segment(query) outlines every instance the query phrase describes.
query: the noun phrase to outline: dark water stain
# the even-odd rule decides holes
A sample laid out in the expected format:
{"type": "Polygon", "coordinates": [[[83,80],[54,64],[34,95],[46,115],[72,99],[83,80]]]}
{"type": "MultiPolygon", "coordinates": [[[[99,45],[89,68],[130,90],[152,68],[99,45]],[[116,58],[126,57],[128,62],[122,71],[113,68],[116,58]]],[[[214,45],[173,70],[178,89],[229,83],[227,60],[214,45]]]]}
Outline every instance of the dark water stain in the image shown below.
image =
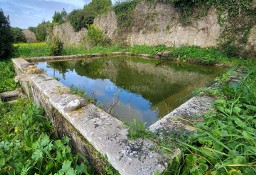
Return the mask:
{"type": "Polygon", "coordinates": [[[113,58],[91,58],[78,60],[51,62],[43,62],[37,63],[37,67],[44,69],[48,75],[58,78],[64,85],[76,87],[86,92],[88,96],[97,100],[97,105],[101,106],[104,110],[109,111],[117,118],[126,122],[131,122],[135,119],[144,122],[148,126],[154,123],[155,121],[164,116],[180,105],[189,98],[189,96],[194,89],[208,83],[223,72],[222,69],[214,67],[208,67],[168,62],[160,62],[156,60],[150,60],[141,58],[129,57],[115,57],[113,58]]]}

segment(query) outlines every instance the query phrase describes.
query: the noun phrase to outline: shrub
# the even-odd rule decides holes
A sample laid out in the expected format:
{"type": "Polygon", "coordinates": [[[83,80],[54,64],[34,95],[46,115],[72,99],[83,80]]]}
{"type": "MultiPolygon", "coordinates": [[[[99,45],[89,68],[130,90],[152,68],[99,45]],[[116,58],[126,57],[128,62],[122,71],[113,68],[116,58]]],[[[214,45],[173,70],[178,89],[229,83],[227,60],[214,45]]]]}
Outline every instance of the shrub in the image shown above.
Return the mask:
{"type": "Polygon", "coordinates": [[[127,1],[121,2],[121,1],[116,3],[114,7],[114,10],[117,16],[117,22],[119,27],[122,28],[127,28],[132,25],[134,18],[134,13],[133,13],[136,6],[138,2],[138,0],[133,0],[135,1],[127,1]]]}
{"type": "Polygon", "coordinates": [[[8,17],[5,16],[3,11],[1,9],[0,12],[0,59],[5,59],[9,57],[10,57],[14,50],[14,47],[12,46],[13,42],[13,39],[10,25],[8,17]]]}
{"type": "Polygon", "coordinates": [[[110,44],[110,40],[106,38],[105,37],[103,31],[102,31],[98,28],[93,25],[91,25],[88,27],[88,31],[87,34],[85,38],[86,42],[91,46],[102,46],[110,44]]]}
{"type": "Polygon", "coordinates": [[[17,27],[12,27],[11,30],[14,41],[14,43],[26,42],[26,38],[23,32],[21,31],[23,30],[17,27]]]}
{"type": "Polygon", "coordinates": [[[51,43],[50,51],[50,55],[54,56],[58,56],[63,54],[63,44],[59,38],[60,37],[56,37],[52,40],[54,41],[51,43]]]}
{"type": "Polygon", "coordinates": [[[84,28],[88,27],[86,26],[92,24],[94,19],[94,16],[89,15],[87,16],[84,14],[82,10],[74,10],[69,14],[68,19],[70,22],[74,30],[77,32],[83,28],[84,28]]]}

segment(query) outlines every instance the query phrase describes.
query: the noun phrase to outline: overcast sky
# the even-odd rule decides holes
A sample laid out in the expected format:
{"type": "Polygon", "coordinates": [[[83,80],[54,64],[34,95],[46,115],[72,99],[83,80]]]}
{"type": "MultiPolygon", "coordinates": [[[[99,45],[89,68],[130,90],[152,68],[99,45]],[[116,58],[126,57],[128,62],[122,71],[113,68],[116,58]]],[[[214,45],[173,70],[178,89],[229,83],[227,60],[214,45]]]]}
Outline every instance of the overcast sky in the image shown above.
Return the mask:
{"type": "Polygon", "coordinates": [[[23,29],[25,29],[31,26],[36,26],[44,20],[49,21],[47,20],[52,21],[52,17],[55,11],[60,11],[64,8],[67,12],[71,12],[74,9],[83,8],[84,5],[89,3],[92,0],[0,0],[0,9],[2,9],[3,10],[5,15],[9,15],[11,26],[15,27],[19,27],[23,29]]]}

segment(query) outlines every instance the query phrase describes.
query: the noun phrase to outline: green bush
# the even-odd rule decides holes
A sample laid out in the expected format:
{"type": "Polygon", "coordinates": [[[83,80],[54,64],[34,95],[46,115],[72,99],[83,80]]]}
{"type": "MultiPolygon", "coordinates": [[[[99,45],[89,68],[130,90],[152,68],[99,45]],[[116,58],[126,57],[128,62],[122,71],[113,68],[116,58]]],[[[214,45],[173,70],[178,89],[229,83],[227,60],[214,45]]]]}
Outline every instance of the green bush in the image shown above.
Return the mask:
{"type": "Polygon", "coordinates": [[[111,10],[112,6],[112,4],[110,0],[93,0],[87,5],[85,5],[83,9],[79,10],[74,10],[68,15],[68,19],[73,27],[75,31],[78,31],[82,29],[82,28],[86,28],[90,25],[93,24],[93,21],[96,16],[107,12],[111,10]]]}
{"type": "Polygon", "coordinates": [[[117,16],[117,22],[118,26],[122,29],[126,29],[128,27],[132,25],[134,19],[133,14],[133,12],[138,2],[138,0],[133,0],[135,1],[131,1],[117,2],[114,7],[114,10],[117,16]]]}
{"type": "Polygon", "coordinates": [[[73,28],[76,32],[81,30],[82,28],[86,28],[88,24],[89,25],[92,24],[94,19],[94,16],[90,15],[85,15],[83,11],[84,10],[74,10],[69,14],[68,19],[70,22],[73,28]]]}
{"type": "Polygon", "coordinates": [[[53,40],[52,44],[51,42],[50,51],[50,55],[55,56],[57,56],[62,55],[64,50],[62,41],[58,38],[60,37],[55,37],[53,40]]]}
{"type": "Polygon", "coordinates": [[[8,17],[5,16],[3,11],[0,8],[0,59],[5,59],[9,57],[10,57],[14,50],[14,47],[12,46],[13,42],[13,38],[9,21],[8,17]]]}
{"type": "Polygon", "coordinates": [[[110,40],[106,39],[103,32],[98,28],[93,25],[91,25],[88,27],[88,31],[85,39],[87,43],[91,46],[101,46],[108,45],[110,44],[110,40]]]}
{"type": "Polygon", "coordinates": [[[23,32],[21,31],[23,30],[17,27],[13,27],[11,28],[13,39],[14,39],[14,43],[17,43],[26,42],[26,38],[23,32]]]}

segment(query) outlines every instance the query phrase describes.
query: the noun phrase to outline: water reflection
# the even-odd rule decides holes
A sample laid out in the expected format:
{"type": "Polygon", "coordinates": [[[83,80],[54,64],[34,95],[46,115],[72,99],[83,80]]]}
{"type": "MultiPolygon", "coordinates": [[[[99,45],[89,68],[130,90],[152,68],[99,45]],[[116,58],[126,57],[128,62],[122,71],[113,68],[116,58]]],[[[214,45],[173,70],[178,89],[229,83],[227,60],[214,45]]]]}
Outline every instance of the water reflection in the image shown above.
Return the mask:
{"type": "Polygon", "coordinates": [[[38,67],[44,69],[47,74],[58,78],[61,82],[67,86],[71,86],[72,85],[83,90],[91,97],[96,99],[98,105],[118,118],[127,122],[131,122],[134,118],[138,121],[146,122],[148,126],[155,122],[160,117],[162,117],[184,102],[195,87],[200,86],[204,83],[212,79],[222,71],[215,68],[209,67],[202,67],[182,64],[164,63],[160,63],[154,60],[148,60],[140,58],[126,57],[117,57],[113,58],[103,58],[85,59],[74,61],[48,62],[50,63],[42,62],[37,64],[38,67]]]}

